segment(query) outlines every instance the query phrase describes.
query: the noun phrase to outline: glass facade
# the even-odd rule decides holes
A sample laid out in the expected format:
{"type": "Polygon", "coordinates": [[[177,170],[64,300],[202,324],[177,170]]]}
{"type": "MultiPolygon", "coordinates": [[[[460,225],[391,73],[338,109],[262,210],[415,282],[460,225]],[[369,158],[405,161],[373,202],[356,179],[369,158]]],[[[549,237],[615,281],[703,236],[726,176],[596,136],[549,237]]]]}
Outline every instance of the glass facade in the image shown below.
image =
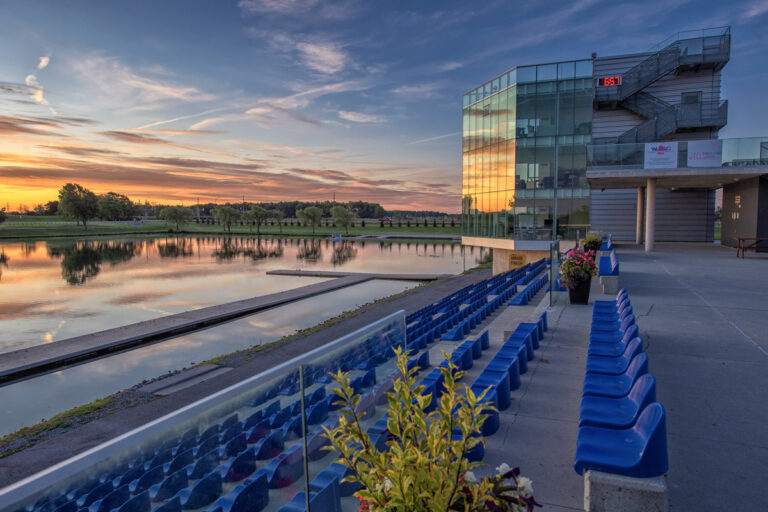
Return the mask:
{"type": "Polygon", "coordinates": [[[586,174],[587,161],[586,146],[591,141],[593,92],[592,60],[582,60],[515,68],[465,94],[463,98],[462,185],[462,236],[532,240],[575,239],[589,228],[589,195],[586,174]]]}

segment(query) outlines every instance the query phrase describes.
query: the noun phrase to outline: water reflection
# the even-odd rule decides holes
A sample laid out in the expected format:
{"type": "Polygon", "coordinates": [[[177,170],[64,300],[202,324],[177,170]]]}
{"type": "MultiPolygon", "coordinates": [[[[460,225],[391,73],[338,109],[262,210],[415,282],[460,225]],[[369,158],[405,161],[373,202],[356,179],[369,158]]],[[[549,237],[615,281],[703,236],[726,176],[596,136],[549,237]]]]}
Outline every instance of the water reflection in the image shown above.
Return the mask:
{"type": "Polygon", "coordinates": [[[99,242],[84,241],[62,246],[48,246],[47,250],[50,257],[56,259],[61,258],[61,271],[62,277],[69,285],[82,285],[88,280],[98,275],[101,269],[101,264],[105,262],[116,265],[130,260],[142,250],[141,244],[131,241],[121,241],[99,242]]]}
{"type": "MultiPolygon", "coordinates": [[[[343,241],[335,244],[331,258],[331,262],[334,267],[340,266],[357,257],[358,251],[356,247],[351,243],[346,241],[343,241]]],[[[361,246],[364,247],[365,243],[362,242],[361,246]]]]}
{"type": "Polygon", "coordinates": [[[58,239],[0,243],[0,352],[17,349],[212,305],[278,292],[323,281],[319,278],[276,276],[266,275],[267,271],[282,269],[331,270],[341,267],[348,272],[401,273],[459,273],[485,254],[483,250],[471,248],[466,253],[459,244],[427,241],[344,240],[260,237],[182,236],[128,237],[69,240],[58,239]]]}

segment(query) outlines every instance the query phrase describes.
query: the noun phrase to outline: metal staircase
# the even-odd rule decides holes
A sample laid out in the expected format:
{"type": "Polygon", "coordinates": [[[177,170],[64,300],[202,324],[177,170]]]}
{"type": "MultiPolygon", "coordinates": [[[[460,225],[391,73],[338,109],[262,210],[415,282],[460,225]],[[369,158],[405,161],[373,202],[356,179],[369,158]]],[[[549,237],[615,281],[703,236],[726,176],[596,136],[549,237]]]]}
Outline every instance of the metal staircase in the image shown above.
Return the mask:
{"type": "Polygon", "coordinates": [[[594,100],[597,106],[611,108],[622,107],[635,113],[647,120],[617,137],[615,143],[646,142],[660,139],[681,128],[722,127],[727,123],[727,102],[701,102],[700,98],[696,101],[676,106],[642,91],[646,88],[669,73],[707,68],[720,69],[728,62],[730,53],[730,28],[696,32],[693,38],[690,33],[676,35],[671,43],[664,46],[633,67],[621,74],[621,83],[617,86],[596,88],[594,100]]]}

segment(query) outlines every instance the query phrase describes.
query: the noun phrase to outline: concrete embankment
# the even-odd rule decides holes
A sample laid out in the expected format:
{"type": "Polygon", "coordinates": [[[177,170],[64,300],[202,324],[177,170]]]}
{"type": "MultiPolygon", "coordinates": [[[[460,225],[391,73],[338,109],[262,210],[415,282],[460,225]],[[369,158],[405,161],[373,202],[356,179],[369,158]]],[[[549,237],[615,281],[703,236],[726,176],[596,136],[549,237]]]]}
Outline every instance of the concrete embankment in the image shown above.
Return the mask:
{"type": "Polygon", "coordinates": [[[396,280],[407,281],[432,281],[450,276],[450,274],[375,274],[314,270],[280,270],[266,271],[267,275],[299,276],[310,277],[316,277],[337,278],[355,276],[369,276],[374,279],[396,280]]]}
{"type": "Polygon", "coordinates": [[[372,274],[356,274],[281,292],[194,310],[75,337],[51,343],[0,354],[0,386],[39,375],[129,349],[275,307],[374,279],[372,274]]]}
{"type": "Polygon", "coordinates": [[[297,336],[264,351],[245,363],[217,376],[146,403],[119,411],[39,443],[22,451],[0,459],[0,488],[48,467],[205,397],[311,350],[317,348],[373,322],[389,314],[402,309],[410,313],[468,285],[490,277],[490,270],[484,269],[471,273],[438,280],[430,286],[418,289],[406,295],[377,304],[326,328],[307,335],[297,336]]]}

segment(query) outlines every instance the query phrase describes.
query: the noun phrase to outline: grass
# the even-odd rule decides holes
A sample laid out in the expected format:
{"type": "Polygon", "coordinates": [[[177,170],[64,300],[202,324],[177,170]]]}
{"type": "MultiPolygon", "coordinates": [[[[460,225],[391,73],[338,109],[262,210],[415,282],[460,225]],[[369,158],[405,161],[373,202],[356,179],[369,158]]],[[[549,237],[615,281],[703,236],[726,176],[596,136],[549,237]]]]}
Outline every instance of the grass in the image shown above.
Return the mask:
{"type": "MultiPolygon", "coordinates": [[[[71,221],[55,216],[9,216],[7,221],[0,225],[0,239],[98,236],[138,234],[168,234],[255,235],[257,229],[246,226],[233,225],[230,233],[223,226],[192,223],[184,224],[177,232],[174,225],[163,222],[148,222],[135,225],[130,223],[98,221],[89,222],[87,230],[71,221]]],[[[415,235],[459,235],[461,227],[457,225],[452,227],[448,223],[444,228],[440,222],[435,228],[431,223],[426,227],[422,224],[408,226],[404,224],[400,227],[394,222],[391,228],[388,224],[383,229],[377,221],[362,227],[359,223],[349,229],[349,236],[370,235],[396,235],[400,234],[415,235]]],[[[260,235],[312,236],[327,237],[336,234],[346,236],[346,230],[340,227],[322,226],[315,228],[315,232],[309,227],[291,225],[281,227],[275,226],[261,226],[260,235]]]]}
{"type": "Polygon", "coordinates": [[[56,415],[49,419],[28,427],[24,427],[17,431],[0,438],[0,459],[29,447],[48,436],[52,431],[56,430],[62,433],[74,425],[80,425],[89,421],[82,421],[90,416],[97,415],[103,417],[105,411],[115,404],[115,396],[111,395],[71,409],[56,415]],[[23,442],[17,447],[8,450],[4,449],[19,441],[23,442]]]}

